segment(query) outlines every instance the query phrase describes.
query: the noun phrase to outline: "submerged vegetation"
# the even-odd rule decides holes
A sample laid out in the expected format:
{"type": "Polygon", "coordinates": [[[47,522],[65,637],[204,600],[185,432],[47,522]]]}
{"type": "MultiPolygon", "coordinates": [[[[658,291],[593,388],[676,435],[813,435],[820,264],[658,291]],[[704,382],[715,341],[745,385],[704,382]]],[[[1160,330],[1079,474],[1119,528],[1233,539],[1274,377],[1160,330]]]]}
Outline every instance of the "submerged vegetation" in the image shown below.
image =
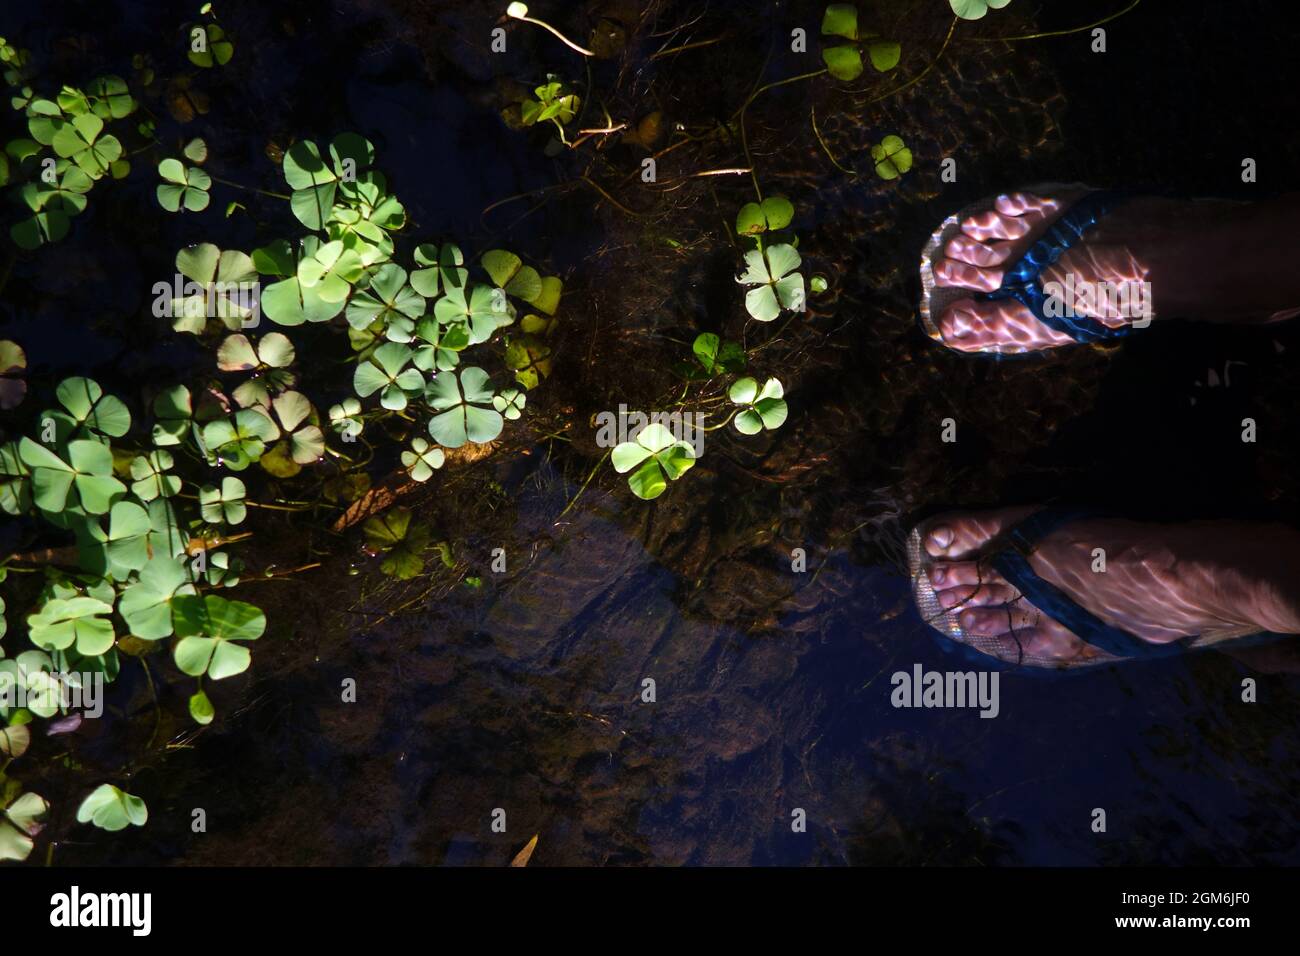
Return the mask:
{"type": "MultiPolygon", "coordinates": [[[[0,679],[22,693],[23,706],[0,706],[0,860],[29,857],[50,806],[28,783],[43,775],[30,764],[34,727],[53,737],[74,731],[81,719],[61,675],[94,675],[111,685],[127,667],[140,667],[157,702],[155,683],[184,689],[189,721],[204,727],[218,718],[211,685],[249,671],[258,642],[270,644],[278,623],[254,585],[319,567],[326,537],[346,535],[395,582],[411,582],[440,568],[472,590],[483,582],[402,496],[423,486],[457,504],[456,492],[440,490],[450,471],[486,458],[529,427],[538,441],[578,444],[588,430],[563,397],[541,412],[547,385],[564,386],[556,370],[574,283],[589,292],[598,283],[503,247],[503,232],[479,249],[420,231],[390,185],[374,142],[347,130],[265,151],[281,169],[273,190],[226,179],[223,144],[211,136],[159,138],[157,120],[123,78],[107,74],[43,98],[30,54],[0,39],[12,107],[26,129],[0,155],[0,180],[21,212],[7,232],[22,255],[60,241],[103,180],[145,181],[156,215],[183,226],[191,239],[171,256],[177,277],[154,287],[153,315],[166,323],[171,343],[203,357],[195,368],[178,361],[173,380],[147,383],[137,394],[85,375],[30,382],[23,343],[0,340],[0,407],[7,412],[0,450],[0,507],[19,529],[20,546],[0,560],[0,679]],[[207,231],[223,216],[255,219],[259,244],[223,249],[207,231]],[[281,547],[282,519],[309,543],[302,568],[282,568],[262,550],[281,547]]],[[[763,190],[771,151],[755,157],[745,113],[764,91],[788,84],[872,81],[871,96],[889,97],[922,77],[945,48],[911,51],[854,4],[831,4],[822,11],[820,69],[756,85],[731,116],[711,128],[675,128],[655,104],[631,104],[569,61],[620,56],[628,31],[607,17],[594,26],[589,50],[513,3],[501,21],[547,32],[547,68],[503,84],[493,108],[511,132],[537,145],[537,163],[586,163],[558,187],[502,199],[491,207],[582,189],[610,214],[641,220],[635,199],[600,182],[642,183],[660,195],[687,185],[722,209],[731,276],[725,308],[696,322],[669,364],[643,370],[666,398],[650,410],[705,422],[729,459],[785,440],[800,402],[796,344],[817,297],[833,305],[842,269],[801,241],[818,217],[782,192],[763,190]],[[737,164],[659,176],[676,146],[728,151],[737,164]],[[606,157],[616,147],[634,156],[624,171],[606,157]],[[752,197],[726,191],[725,181],[752,187],[752,197]],[[893,86],[890,74],[911,69],[910,79],[893,86]]],[[[590,469],[568,499],[567,512],[600,473],[649,502],[695,480],[705,444],[654,420],[582,460],[590,469]]],[[[205,3],[196,22],[180,25],[189,72],[161,79],[151,54],[133,57],[133,83],[152,88],[179,125],[214,108],[199,78],[238,64],[238,41],[205,3]]],[[[111,780],[77,774],[75,821],[112,832],[146,825],[149,813],[124,770],[111,780]]],[[[874,129],[857,169],[882,190],[910,173],[915,157],[900,135],[874,129]]],[[[657,254],[703,263],[709,250],[655,219],[640,239],[657,254]]],[[[811,113],[805,143],[843,171],[811,113]]],[[[973,19],[1007,2],[950,2],[958,18],[973,19]]],[[[486,481],[464,508],[503,497],[486,481]]],[[[678,55],[711,40],[663,48],[653,56],[678,55]]]]}

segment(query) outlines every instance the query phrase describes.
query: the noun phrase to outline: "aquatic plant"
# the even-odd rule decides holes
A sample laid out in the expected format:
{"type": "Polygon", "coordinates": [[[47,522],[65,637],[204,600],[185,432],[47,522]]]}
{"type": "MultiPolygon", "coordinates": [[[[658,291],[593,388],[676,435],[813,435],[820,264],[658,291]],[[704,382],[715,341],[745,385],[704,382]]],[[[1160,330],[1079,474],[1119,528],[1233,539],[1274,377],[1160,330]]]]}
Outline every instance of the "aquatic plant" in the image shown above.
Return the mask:
{"type": "Polygon", "coordinates": [[[949,0],[952,11],[957,17],[967,20],[975,20],[983,18],[989,9],[1000,9],[1006,6],[1011,0],[949,0]]]}
{"type": "Polygon", "coordinates": [[[898,42],[886,39],[871,31],[859,32],[858,9],[854,4],[837,3],[829,5],[825,10],[821,27],[821,35],[845,38],[849,43],[823,47],[822,57],[830,74],[839,80],[852,81],[864,72],[863,50],[876,72],[886,72],[897,66],[901,55],[901,48],[898,42]]]}
{"type": "Polygon", "coordinates": [[[209,190],[211,186],[211,177],[197,166],[187,167],[177,159],[167,157],[158,164],[158,172],[164,182],[157,187],[157,198],[163,209],[172,212],[185,211],[198,212],[207,208],[210,201],[209,190]]]}
{"type": "MultiPolygon", "coordinates": [[[[34,839],[43,828],[39,820],[48,812],[48,803],[36,793],[24,793],[17,781],[7,780],[0,794],[0,860],[22,861],[30,854],[34,846],[34,839]]],[[[11,729],[25,731],[25,726],[11,729]]]]}
{"type": "Polygon", "coordinates": [[[644,500],[654,500],[666,490],[668,481],[676,480],[695,464],[695,453],[689,442],[676,440],[668,428],[656,422],[648,425],[637,434],[635,440],[619,443],[612,451],[611,458],[613,466],[620,475],[636,469],[628,478],[628,485],[635,495],[644,500]]]}
{"type": "Polygon", "coordinates": [[[83,823],[90,822],[97,827],[112,832],[123,830],[129,825],[142,826],[147,822],[148,810],[143,800],[112,785],[106,783],[101,785],[85,798],[77,810],[77,821],[83,823]]]}
{"type": "Polygon", "coordinates": [[[880,144],[873,145],[870,150],[877,175],[886,180],[894,180],[911,169],[913,161],[911,152],[900,137],[891,134],[884,137],[880,144]]]}
{"type": "Polygon", "coordinates": [[[750,315],[758,321],[767,322],[775,320],[783,310],[803,311],[806,301],[803,275],[795,271],[802,264],[798,251],[790,244],[779,244],[768,247],[751,250],[745,253],[746,270],[736,281],[752,287],[745,293],[745,306],[750,315]]]}
{"type": "Polygon", "coordinates": [[[784,423],[788,414],[783,387],[777,378],[768,378],[760,388],[754,377],[744,377],[733,383],[728,392],[731,403],[741,406],[741,410],[735,415],[733,422],[739,433],[747,435],[756,434],[765,429],[774,430],[784,423]]]}

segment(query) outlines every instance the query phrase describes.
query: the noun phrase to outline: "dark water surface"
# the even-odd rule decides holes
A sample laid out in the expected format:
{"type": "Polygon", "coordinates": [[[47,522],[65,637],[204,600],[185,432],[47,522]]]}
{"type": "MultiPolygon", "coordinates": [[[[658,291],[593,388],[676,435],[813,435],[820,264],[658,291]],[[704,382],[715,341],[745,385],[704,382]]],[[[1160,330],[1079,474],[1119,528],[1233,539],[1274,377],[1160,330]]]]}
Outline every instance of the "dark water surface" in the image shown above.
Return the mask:
{"type": "MultiPolygon", "coordinates": [[[[893,671],[961,667],[918,618],[891,555],[907,516],[944,507],[1079,497],[1148,515],[1229,514],[1295,518],[1293,425],[1297,333],[1154,329],[1117,355],[1040,365],[982,365],[933,351],[912,326],[917,251],[935,222],[970,199],[1029,182],[1074,179],[1252,199],[1290,189],[1296,167],[1294,26],[1271,4],[1145,3],[1109,28],[1107,53],[1090,53],[1086,34],[1007,47],[960,41],[910,94],[857,115],[821,111],[831,144],[845,150],[897,128],[919,157],[916,176],[895,187],[846,178],[828,165],[804,123],[783,133],[784,110],[802,117],[813,94],[798,87],[775,95],[755,118],[755,153],[810,217],[801,232],[844,289],[809,352],[775,456],[697,468],[654,506],[635,501],[607,474],[559,517],[595,458],[570,461],[546,445],[492,473],[506,491],[511,573],[366,627],[387,591],[361,598],[305,577],[268,600],[273,626],[216,724],[187,748],[139,761],[132,783],[152,807],[148,829],[115,836],[80,831],[57,851],[55,862],[503,864],[535,833],[534,864],[1300,864],[1300,677],[1259,673],[1219,653],[1045,679],[1002,674],[999,716],[890,706],[893,671]],[[931,424],[955,412],[968,436],[955,450],[936,446],[931,424]],[[1232,423],[1249,413],[1262,421],[1261,449],[1242,447],[1232,423]],[[1227,358],[1244,362],[1227,389],[1206,384],[1227,358]],[[937,157],[959,157],[959,184],[938,183],[937,157]],[[1258,159],[1261,182],[1249,188],[1237,176],[1243,155],[1258,159]],[[790,548],[805,547],[814,576],[789,571],[790,548]],[[1259,680],[1259,704],[1240,703],[1241,677],[1259,680]],[[787,453],[781,482],[751,477],[787,453]],[[189,832],[192,807],[208,810],[208,833],[189,832]],[[357,680],[358,704],[338,703],[342,679],[357,680]],[[506,834],[489,829],[494,808],[507,811],[506,834]],[[1107,833],[1091,831],[1093,808],[1106,809],[1107,833]],[[808,832],[791,832],[794,809],[807,811],[808,832]],[[657,702],[640,701],[643,679],[654,679],[657,702]]],[[[370,3],[341,5],[223,3],[218,13],[241,39],[228,73],[212,80],[212,111],[195,124],[237,179],[274,186],[266,138],[366,133],[418,230],[490,249],[479,211],[500,198],[553,183],[563,170],[499,121],[488,93],[497,75],[532,75],[563,54],[530,35],[528,51],[499,66],[480,50],[494,16],[475,3],[370,3]]],[[[181,246],[205,238],[232,249],[265,242],[248,217],[185,219],[148,212],[153,182],[140,177],[97,190],[70,240],[18,263],[5,300],[6,335],[27,343],[34,365],[130,383],[197,361],[185,342],[118,333],[181,246]]],[[[588,329],[601,322],[635,327],[645,316],[599,311],[598,286],[634,280],[597,252],[631,239],[591,213],[588,206],[525,218],[503,239],[569,277],[574,327],[549,387],[580,408],[616,408],[616,393],[587,399],[588,329]]],[[[167,46],[183,13],[144,3],[68,3],[6,12],[2,31],[38,51],[69,35],[103,30],[91,54],[113,64],[123,52],[167,46]]],[[[715,301],[738,308],[729,249],[711,270],[690,274],[644,309],[716,321],[715,301]]],[[[1118,5],[1017,3],[1009,7],[1002,34],[1078,26],[1118,5]]],[[[773,20],[816,26],[821,6],[795,3],[773,20]]],[[[742,98],[758,60],[744,76],[718,75],[719,97],[742,98]]],[[[564,25],[585,21],[540,2],[535,11],[564,25]]],[[[933,30],[946,30],[945,3],[934,0],[933,30]]],[[[767,80],[799,69],[775,62],[767,80]]]]}

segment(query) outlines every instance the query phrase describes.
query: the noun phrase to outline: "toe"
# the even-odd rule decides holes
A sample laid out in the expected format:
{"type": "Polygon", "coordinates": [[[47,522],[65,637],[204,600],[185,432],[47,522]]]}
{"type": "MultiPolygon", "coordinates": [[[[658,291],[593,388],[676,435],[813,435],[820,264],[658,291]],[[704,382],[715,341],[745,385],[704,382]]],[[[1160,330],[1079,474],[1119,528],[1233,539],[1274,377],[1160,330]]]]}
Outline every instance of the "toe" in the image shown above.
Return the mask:
{"type": "Polygon", "coordinates": [[[996,290],[1001,284],[1003,271],[999,269],[989,269],[945,257],[935,266],[934,273],[936,284],[940,286],[969,288],[986,292],[996,290]]]}
{"type": "Polygon", "coordinates": [[[1060,203],[1056,200],[1021,192],[1015,192],[997,197],[995,204],[996,210],[1005,215],[1017,217],[1043,218],[1056,212],[1060,207],[1060,203]]]}
{"type": "Polygon", "coordinates": [[[980,242],[963,233],[959,233],[951,239],[945,248],[945,254],[948,258],[980,267],[992,267],[1002,265],[1010,258],[1014,243],[1009,241],[980,242]]]}
{"type": "Polygon", "coordinates": [[[994,583],[1003,584],[1004,580],[992,567],[982,566],[976,561],[937,561],[929,568],[929,576],[933,585],[938,589],[994,583]]]}
{"type": "Polygon", "coordinates": [[[1035,625],[1041,616],[1037,612],[1010,606],[1003,605],[992,607],[977,607],[962,612],[959,618],[962,627],[973,635],[984,636],[995,636],[1019,631],[1035,625]]]}
{"type": "Polygon", "coordinates": [[[1002,239],[1013,240],[1022,238],[1030,232],[1032,224],[1019,217],[1000,213],[995,208],[975,214],[962,222],[962,230],[967,236],[980,241],[991,239],[1002,239]]]}
{"type": "Polygon", "coordinates": [[[953,587],[936,593],[940,605],[946,609],[951,609],[958,606],[969,607],[986,607],[1004,605],[1019,598],[1018,592],[1009,585],[999,584],[977,584],[953,587]]]}

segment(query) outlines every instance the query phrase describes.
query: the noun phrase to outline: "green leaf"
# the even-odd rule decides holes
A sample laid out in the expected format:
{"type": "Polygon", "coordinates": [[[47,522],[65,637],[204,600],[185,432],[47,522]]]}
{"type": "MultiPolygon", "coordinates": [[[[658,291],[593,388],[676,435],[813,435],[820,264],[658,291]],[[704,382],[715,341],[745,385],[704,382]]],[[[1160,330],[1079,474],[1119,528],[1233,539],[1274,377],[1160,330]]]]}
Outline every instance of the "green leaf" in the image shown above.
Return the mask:
{"type": "Polygon", "coordinates": [[[143,826],[148,818],[147,808],[143,800],[108,784],[102,784],[83,800],[77,811],[76,820],[82,823],[89,822],[100,828],[110,832],[120,831],[130,825],[143,826]]]}
{"type": "Polygon", "coordinates": [[[199,690],[189,698],[188,707],[192,720],[201,725],[208,725],[214,720],[215,710],[205,691],[199,690]]]}
{"type": "Polygon", "coordinates": [[[191,676],[200,676],[206,673],[211,679],[218,680],[241,673],[249,666],[252,659],[248,649],[235,642],[257,640],[265,630],[265,615],[253,605],[216,596],[181,595],[172,600],[173,623],[178,640],[173,652],[175,661],[181,671],[191,676]]]}
{"type": "Polygon", "coordinates": [[[864,67],[859,49],[852,45],[843,45],[822,49],[822,57],[830,74],[835,78],[846,81],[851,81],[856,79],[863,73],[864,67]]]}
{"type": "Polygon", "coordinates": [[[821,34],[840,36],[850,40],[858,39],[857,26],[857,7],[852,4],[835,3],[828,5],[825,10],[821,28],[821,34]]]}

